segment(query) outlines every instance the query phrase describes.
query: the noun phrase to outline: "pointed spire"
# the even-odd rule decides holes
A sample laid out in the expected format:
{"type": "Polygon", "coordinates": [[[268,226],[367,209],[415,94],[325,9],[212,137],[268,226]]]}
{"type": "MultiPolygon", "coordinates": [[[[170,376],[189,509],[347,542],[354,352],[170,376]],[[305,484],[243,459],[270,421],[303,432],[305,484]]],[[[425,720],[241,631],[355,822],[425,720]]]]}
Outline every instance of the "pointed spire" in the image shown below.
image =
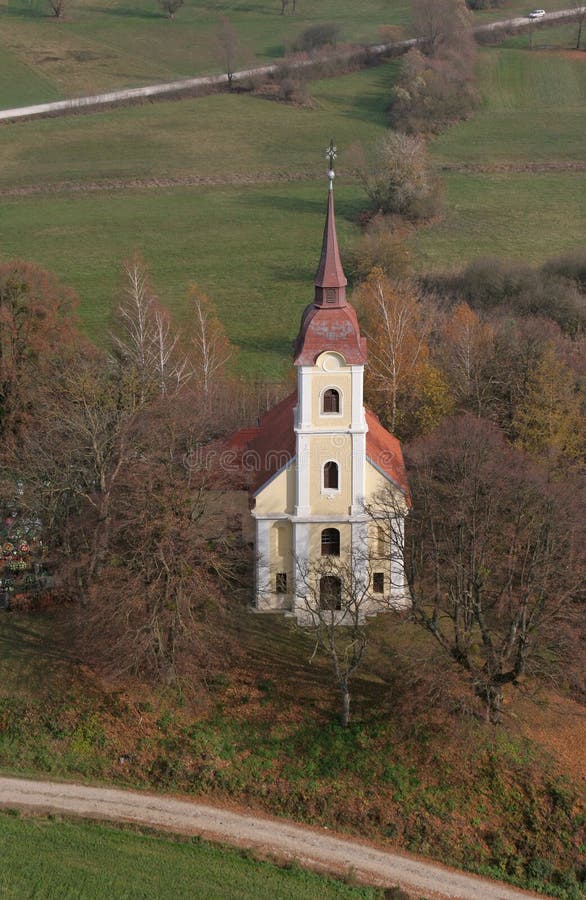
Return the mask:
{"type": "Polygon", "coordinates": [[[315,293],[314,304],[321,307],[338,307],[346,305],[345,290],[347,283],[341,263],[336,232],[333,189],[333,182],[335,175],[333,168],[333,162],[336,157],[336,149],[332,140],[326,152],[326,156],[329,161],[329,168],[328,172],[329,186],[327,210],[323,238],[321,256],[315,279],[315,293]]]}

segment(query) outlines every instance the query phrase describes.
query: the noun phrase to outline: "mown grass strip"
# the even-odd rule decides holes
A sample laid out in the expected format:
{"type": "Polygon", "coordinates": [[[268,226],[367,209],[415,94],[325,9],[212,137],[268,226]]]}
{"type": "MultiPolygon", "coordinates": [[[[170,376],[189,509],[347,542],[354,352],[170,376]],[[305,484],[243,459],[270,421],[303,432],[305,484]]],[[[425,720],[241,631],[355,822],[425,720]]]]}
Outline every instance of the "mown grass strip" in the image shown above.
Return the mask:
{"type": "Polygon", "coordinates": [[[2,859],[2,896],[6,898],[39,897],[63,900],[67,898],[158,898],[172,900],[179,898],[201,898],[207,900],[256,897],[260,900],[312,900],[316,898],[373,898],[381,896],[381,892],[322,877],[295,866],[284,868],[258,861],[249,854],[215,846],[196,839],[174,839],[160,835],[96,824],[49,820],[44,818],[25,819],[0,812],[0,851],[2,859]]]}

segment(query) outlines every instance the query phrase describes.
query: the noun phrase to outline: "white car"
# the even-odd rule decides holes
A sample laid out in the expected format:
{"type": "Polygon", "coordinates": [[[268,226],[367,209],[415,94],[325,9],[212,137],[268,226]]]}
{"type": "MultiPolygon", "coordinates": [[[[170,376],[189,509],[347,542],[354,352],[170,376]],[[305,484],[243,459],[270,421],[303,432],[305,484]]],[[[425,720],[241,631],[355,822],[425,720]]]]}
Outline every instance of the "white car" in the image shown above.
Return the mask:
{"type": "Polygon", "coordinates": [[[531,19],[535,19],[543,17],[546,13],[544,9],[537,9],[529,13],[528,18],[531,19]]]}

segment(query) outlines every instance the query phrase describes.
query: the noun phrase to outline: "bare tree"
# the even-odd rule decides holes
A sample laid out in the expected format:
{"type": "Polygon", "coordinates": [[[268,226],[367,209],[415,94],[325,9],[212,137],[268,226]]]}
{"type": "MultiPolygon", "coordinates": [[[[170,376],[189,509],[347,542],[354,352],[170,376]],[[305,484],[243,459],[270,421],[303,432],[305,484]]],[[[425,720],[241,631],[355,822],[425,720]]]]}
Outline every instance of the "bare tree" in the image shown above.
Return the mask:
{"type": "Polygon", "coordinates": [[[219,28],[217,34],[217,41],[221,60],[227,77],[229,90],[232,89],[234,73],[240,53],[240,43],[238,33],[227,16],[222,15],[219,28]]]}
{"type": "Polygon", "coordinates": [[[345,561],[333,556],[326,556],[314,563],[296,562],[297,582],[296,588],[300,602],[297,612],[301,628],[310,634],[315,642],[312,660],[319,651],[330,660],[336,685],[341,694],[341,713],[340,720],[343,727],[347,727],[350,721],[351,691],[352,680],[364,660],[368,644],[368,634],[366,615],[381,609],[381,598],[373,593],[372,570],[367,551],[355,553],[351,559],[345,561]]]}
{"type": "MultiPolygon", "coordinates": [[[[543,468],[506,444],[500,431],[486,421],[466,417],[446,421],[435,434],[413,446],[411,456],[414,467],[411,478],[413,502],[405,546],[406,569],[413,605],[410,614],[415,622],[428,631],[453,662],[477,698],[483,702],[487,722],[496,723],[501,719],[504,686],[521,684],[523,677],[551,669],[563,643],[562,634],[571,631],[584,574],[584,540],[579,481],[552,482],[543,468]]],[[[394,541],[401,540],[395,529],[395,498],[389,499],[387,527],[394,541]]],[[[382,505],[377,497],[377,515],[382,505]]]]}
{"type": "Polygon", "coordinates": [[[72,347],[83,343],[76,329],[76,311],[77,299],[73,291],[63,286],[48,272],[37,266],[19,260],[0,265],[0,433],[5,444],[18,439],[18,435],[26,427],[37,386],[45,380],[51,367],[59,356],[65,356],[72,347]]]}
{"type": "Polygon", "coordinates": [[[379,269],[374,269],[367,280],[360,287],[357,301],[364,318],[365,331],[368,336],[371,361],[368,377],[373,383],[374,390],[382,395],[388,409],[385,418],[391,431],[396,431],[399,396],[415,381],[418,368],[427,355],[426,328],[419,299],[413,287],[406,283],[392,283],[379,269]]]}
{"type": "Polygon", "coordinates": [[[238,533],[227,527],[225,491],[229,485],[226,473],[208,464],[196,451],[197,444],[208,438],[206,421],[199,415],[195,396],[162,401],[143,411],[134,426],[132,440],[137,454],[131,465],[124,468],[117,483],[113,505],[110,550],[95,600],[85,619],[84,635],[93,635],[96,656],[109,670],[122,675],[130,672],[168,683],[182,678],[201,683],[208,672],[223,663],[228,646],[222,624],[228,589],[232,597],[239,590],[247,551],[238,533]]]}
{"type": "Polygon", "coordinates": [[[194,380],[208,402],[211,397],[214,384],[222,374],[233,352],[222,325],[216,315],[210,300],[194,285],[191,290],[192,328],[187,340],[190,346],[194,380]]]}
{"type": "Polygon", "coordinates": [[[50,6],[56,18],[61,18],[65,8],[65,0],[48,0],[50,6]]]}
{"type": "Polygon", "coordinates": [[[141,405],[159,394],[163,396],[178,390],[189,380],[190,370],[186,354],[181,352],[178,333],[173,330],[168,312],[162,307],[153,291],[146,265],[137,255],[123,264],[124,280],[121,299],[114,318],[114,327],[111,337],[115,357],[121,364],[121,374],[136,385],[137,403],[141,405]]]}
{"type": "Polygon", "coordinates": [[[372,157],[359,171],[360,179],[368,196],[375,208],[385,213],[397,213],[411,219],[424,218],[433,211],[434,202],[439,192],[439,184],[433,172],[428,156],[425,143],[421,138],[396,131],[390,131],[376,142],[373,149],[372,157]]]}
{"type": "Polygon", "coordinates": [[[576,12],[577,31],[576,44],[576,50],[581,50],[581,41],[583,26],[586,19],[586,6],[579,0],[572,0],[572,7],[576,12]]]}
{"type": "Polygon", "coordinates": [[[177,12],[184,4],[184,0],[158,0],[160,8],[164,11],[169,19],[174,19],[177,12]]]}
{"type": "Polygon", "coordinates": [[[55,369],[50,380],[38,386],[34,412],[36,427],[28,432],[19,449],[20,465],[28,502],[39,509],[46,528],[56,525],[53,543],[58,553],[63,576],[84,604],[90,601],[93,588],[102,571],[109,547],[113,494],[123,469],[135,455],[131,434],[137,410],[134,392],[120,376],[119,371],[99,351],[85,352],[68,357],[60,370],[55,369]]]}
{"type": "Polygon", "coordinates": [[[465,4],[464,0],[413,0],[413,9],[416,34],[423,41],[426,52],[433,57],[448,46],[455,47],[461,46],[462,40],[471,33],[471,15],[465,4]]]}

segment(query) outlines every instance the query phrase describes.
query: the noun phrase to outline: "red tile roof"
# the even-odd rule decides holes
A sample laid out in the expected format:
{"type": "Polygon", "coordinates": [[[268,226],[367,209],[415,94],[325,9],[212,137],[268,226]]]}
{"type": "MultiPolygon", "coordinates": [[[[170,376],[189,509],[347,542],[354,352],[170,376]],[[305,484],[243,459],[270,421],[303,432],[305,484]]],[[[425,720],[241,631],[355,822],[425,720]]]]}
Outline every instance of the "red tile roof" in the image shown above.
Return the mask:
{"type": "Polygon", "coordinates": [[[369,410],[365,408],[365,415],[368,428],[366,440],[366,456],[373,464],[393,481],[405,494],[409,499],[409,489],[406,471],[400,441],[386,429],[380,422],[377,416],[369,410]]]}
{"type": "MultiPolygon", "coordinates": [[[[279,471],[295,458],[296,438],[294,427],[294,408],[297,403],[297,393],[293,392],[261,418],[258,427],[243,429],[231,436],[226,446],[238,452],[242,467],[248,474],[248,482],[251,493],[255,495],[279,471]]],[[[368,430],[366,437],[366,456],[373,464],[409,497],[409,487],[400,442],[384,428],[375,414],[366,409],[366,419],[368,430]]]]}
{"type": "MultiPolygon", "coordinates": [[[[340,258],[340,251],[338,247],[338,237],[336,233],[336,218],[334,214],[334,192],[330,182],[330,189],[328,193],[328,208],[326,214],[326,219],[319,263],[315,277],[315,287],[320,288],[342,288],[336,297],[337,303],[344,303],[346,293],[343,289],[348,284],[340,258]]],[[[322,292],[318,291],[318,296],[322,298],[322,292]]]]}
{"type": "Polygon", "coordinates": [[[305,309],[302,318],[300,330],[295,346],[294,359],[295,365],[313,365],[320,353],[328,350],[342,354],[347,365],[359,364],[363,365],[367,358],[366,339],[361,337],[356,313],[351,305],[328,308],[312,304],[305,309]]]}

